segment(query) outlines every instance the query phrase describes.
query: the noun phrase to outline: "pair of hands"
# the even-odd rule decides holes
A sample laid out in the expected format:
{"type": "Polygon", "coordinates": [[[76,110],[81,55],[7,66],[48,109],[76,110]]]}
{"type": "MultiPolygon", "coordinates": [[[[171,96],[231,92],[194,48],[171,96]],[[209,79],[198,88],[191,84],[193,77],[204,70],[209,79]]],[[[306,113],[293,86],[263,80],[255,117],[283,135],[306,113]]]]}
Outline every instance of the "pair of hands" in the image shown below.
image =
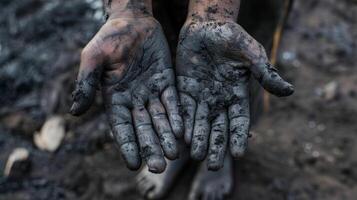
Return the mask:
{"type": "Polygon", "coordinates": [[[129,169],[135,170],[139,168],[143,159],[152,173],[160,173],[165,170],[166,164],[164,157],[172,160],[178,158],[179,151],[177,139],[183,136],[187,144],[191,145],[191,158],[202,161],[207,156],[209,170],[217,170],[222,167],[227,146],[229,146],[232,156],[236,158],[242,155],[246,149],[249,132],[249,100],[248,81],[251,73],[266,90],[278,96],[287,96],[293,93],[293,89],[291,85],[283,80],[269,63],[264,48],[237,24],[231,21],[211,21],[188,19],[181,31],[177,52],[176,73],[173,69],[168,45],[160,25],[152,16],[138,17],[124,17],[110,18],[84,49],[81,56],[80,69],[73,97],[74,102],[70,112],[75,115],[81,115],[88,109],[93,102],[97,87],[101,85],[106,111],[114,140],[118,143],[122,155],[129,169]]]}

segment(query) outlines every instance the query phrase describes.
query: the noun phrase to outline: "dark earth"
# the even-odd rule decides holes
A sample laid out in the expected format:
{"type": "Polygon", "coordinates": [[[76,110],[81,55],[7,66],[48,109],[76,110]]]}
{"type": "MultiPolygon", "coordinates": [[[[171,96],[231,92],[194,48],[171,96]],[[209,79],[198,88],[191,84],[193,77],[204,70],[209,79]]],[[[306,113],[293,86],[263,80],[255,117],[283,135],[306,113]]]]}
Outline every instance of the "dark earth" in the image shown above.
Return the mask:
{"type": "MultiPolygon", "coordinates": [[[[109,135],[108,127],[99,95],[93,108],[82,118],[73,117],[68,114],[74,82],[78,69],[80,51],[103,23],[100,1],[92,0],[74,0],[70,1],[50,0],[0,0],[0,196],[0,200],[46,200],[69,199],[92,200],[109,199],[141,199],[133,184],[136,172],[131,172],[127,169],[109,135]],[[52,115],[60,115],[66,120],[66,136],[59,149],[53,153],[39,150],[33,142],[33,134],[41,129],[44,122],[52,115]],[[23,147],[30,151],[29,161],[14,169],[13,175],[7,178],[3,174],[6,162],[11,152],[18,147],[23,147]]],[[[292,97],[280,99],[272,97],[270,111],[263,114],[257,124],[253,129],[248,152],[244,158],[235,162],[235,175],[236,185],[231,199],[254,200],[353,200],[357,198],[357,50],[357,0],[308,0],[294,2],[279,51],[277,67],[284,76],[295,85],[296,92],[292,97]]],[[[184,20],[183,12],[185,5],[181,3],[169,3],[160,0],[155,7],[164,7],[156,15],[163,25],[173,52],[174,52],[178,32],[184,20]]],[[[199,163],[191,163],[182,174],[167,199],[186,199],[194,173],[199,163]]],[[[253,16],[263,16],[268,8],[257,8],[253,16]]],[[[249,30],[249,23],[244,26],[249,30]]]]}

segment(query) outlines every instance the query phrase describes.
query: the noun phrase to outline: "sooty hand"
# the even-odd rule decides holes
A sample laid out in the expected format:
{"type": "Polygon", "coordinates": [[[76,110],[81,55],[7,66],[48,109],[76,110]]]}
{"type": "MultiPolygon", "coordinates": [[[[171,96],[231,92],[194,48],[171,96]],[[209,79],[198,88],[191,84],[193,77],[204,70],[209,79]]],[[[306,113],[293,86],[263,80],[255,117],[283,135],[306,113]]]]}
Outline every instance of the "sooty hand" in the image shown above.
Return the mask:
{"type": "Polygon", "coordinates": [[[178,86],[182,105],[185,130],[184,134],[185,142],[191,145],[191,157],[197,160],[204,160],[208,153],[208,169],[217,170],[222,167],[227,146],[229,145],[232,156],[236,158],[242,156],[246,150],[250,123],[248,82],[251,73],[266,90],[277,96],[290,96],[294,90],[292,86],[281,78],[273,66],[269,62],[264,48],[239,25],[231,21],[204,20],[188,20],[181,30],[177,53],[176,67],[178,86]]]}
{"type": "Polygon", "coordinates": [[[113,137],[118,144],[123,157],[127,164],[128,168],[135,170],[141,166],[141,158],[145,160],[150,170],[155,173],[161,173],[166,167],[164,156],[170,159],[178,158],[178,149],[175,137],[181,137],[183,125],[179,112],[179,101],[175,86],[175,79],[169,49],[164,35],[160,25],[153,17],[123,18],[109,19],[106,23],[84,49],[81,56],[81,63],[75,91],[73,93],[73,104],[70,112],[75,115],[80,115],[88,109],[94,100],[97,86],[101,85],[102,93],[113,137]]]}

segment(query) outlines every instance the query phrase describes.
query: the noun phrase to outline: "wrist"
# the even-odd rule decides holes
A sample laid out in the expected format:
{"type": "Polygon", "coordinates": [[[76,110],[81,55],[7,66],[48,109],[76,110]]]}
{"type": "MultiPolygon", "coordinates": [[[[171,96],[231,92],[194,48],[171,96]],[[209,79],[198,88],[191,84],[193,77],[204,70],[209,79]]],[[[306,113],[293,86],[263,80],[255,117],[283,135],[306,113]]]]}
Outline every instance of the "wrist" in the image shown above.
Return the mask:
{"type": "Polygon", "coordinates": [[[190,20],[227,20],[236,21],[238,16],[240,4],[240,0],[204,0],[198,1],[194,0],[190,0],[189,12],[188,13],[187,19],[190,20]]]}
{"type": "Polygon", "coordinates": [[[121,18],[119,17],[132,18],[145,17],[152,16],[152,0],[103,0],[104,8],[108,18],[110,19],[113,18],[121,18]]]}

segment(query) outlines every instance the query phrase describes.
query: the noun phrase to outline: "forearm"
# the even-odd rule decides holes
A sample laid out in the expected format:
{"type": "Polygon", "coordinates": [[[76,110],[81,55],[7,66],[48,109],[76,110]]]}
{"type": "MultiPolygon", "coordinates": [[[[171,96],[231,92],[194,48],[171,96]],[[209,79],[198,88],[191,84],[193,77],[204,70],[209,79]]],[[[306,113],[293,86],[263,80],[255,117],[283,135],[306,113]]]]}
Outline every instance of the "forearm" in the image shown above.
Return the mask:
{"type": "Polygon", "coordinates": [[[196,19],[200,20],[231,20],[236,21],[238,14],[241,0],[190,0],[189,10],[188,14],[188,18],[196,19]]]}
{"type": "Polygon", "coordinates": [[[123,17],[140,17],[151,16],[152,14],[152,0],[103,0],[104,8],[109,18],[123,17]]]}

